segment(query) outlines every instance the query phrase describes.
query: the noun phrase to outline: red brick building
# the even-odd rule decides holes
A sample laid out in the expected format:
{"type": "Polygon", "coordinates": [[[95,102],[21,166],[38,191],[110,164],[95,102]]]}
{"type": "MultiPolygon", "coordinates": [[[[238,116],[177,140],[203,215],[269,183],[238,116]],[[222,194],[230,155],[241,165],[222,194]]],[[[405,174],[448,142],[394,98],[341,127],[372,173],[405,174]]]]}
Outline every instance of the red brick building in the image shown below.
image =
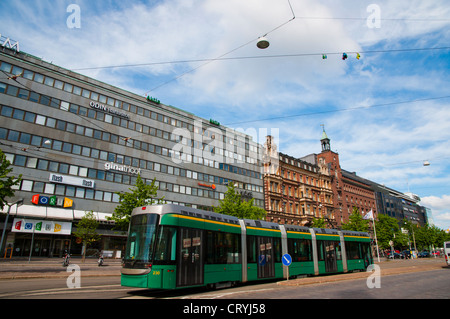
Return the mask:
{"type": "Polygon", "coordinates": [[[272,137],[268,136],[265,143],[264,180],[265,208],[267,212],[266,220],[283,224],[289,224],[307,226],[311,225],[314,218],[324,218],[330,228],[335,226],[332,185],[330,176],[326,165],[316,164],[315,156],[313,162],[297,158],[281,153],[277,153],[277,147],[273,142],[272,137]]]}
{"type": "Polygon", "coordinates": [[[369,181],[357,176],[355,172],[351,172],[341,169],[339,159],[339,154],[331,150],[330,141],[324,129],[321,140],[322,148],[322,152],[316,156],[319,164],[327,164],[331,180],[331,186],[333,194],[334,211],[338,227],[343,223],[348,222],[349,215],[352,213],[354,207],[358,208],[361,214],[365,214],[371,210],[376,218],[376,201],[374,192],[369,181]]]}

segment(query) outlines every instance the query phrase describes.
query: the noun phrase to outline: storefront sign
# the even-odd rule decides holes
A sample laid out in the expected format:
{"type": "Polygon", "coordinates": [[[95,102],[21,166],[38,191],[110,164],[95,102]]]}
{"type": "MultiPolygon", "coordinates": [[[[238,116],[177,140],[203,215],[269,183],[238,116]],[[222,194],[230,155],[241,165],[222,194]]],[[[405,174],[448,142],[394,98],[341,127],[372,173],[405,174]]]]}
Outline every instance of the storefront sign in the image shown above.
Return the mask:
{"type": "Polygon", "coordinates": [[[113,107],[106,106],[97,102],[91,101],[89,105],[93,108],[97,110],[103,111],[109,113],[122,117],[129,119],[129,115],[125,113],[120,110],[113,107]]]}
{"type": "Polygon", "coordinates": [[[52,196],[43,196],[39,194],[37,194],[32,196],[31,202],[36,205],[40,205],[45,206],[49,205],[50,206],[56,206],[60,207],[69,208],[73,206],[73,200],[69,198],[65,197],[64,198],[60,197],[52,196]]]}
{"type": "Polygon", "coordinates": [[[90,188],[94,188],[95,184],[96,183],[92,180],[91,180],[80,178],[51,173],[49,179],[51,182],[65,184],[84,187],[90,188]]]}
{"type": "Polygon", "coordinates": [[[198,183],[199,186],[210,188],[214,190],[216,189],[216,188],[215,184],[211,184],[210,186],[210,184],[198,183]]]}
{"type": "Polygon", "coordinates": [[[71,234],[72,224],[71,222],[63,222],[47,220],[40,220],[28,219],[14,218],[13,225],[11,231],[14,232],[29,233],[33,233],[40,234],[38,233],[46,234],[69,235],[71,234]]]}
{"type": "Polygon", "coordinates": [[[118,164],[111,162],[106,162],[104,166],[105,168],[105,170],[114,170],[123,172],[137,175],[140,174],[141,170],[140,168],[137,168],[130,166],[118,164]]]}

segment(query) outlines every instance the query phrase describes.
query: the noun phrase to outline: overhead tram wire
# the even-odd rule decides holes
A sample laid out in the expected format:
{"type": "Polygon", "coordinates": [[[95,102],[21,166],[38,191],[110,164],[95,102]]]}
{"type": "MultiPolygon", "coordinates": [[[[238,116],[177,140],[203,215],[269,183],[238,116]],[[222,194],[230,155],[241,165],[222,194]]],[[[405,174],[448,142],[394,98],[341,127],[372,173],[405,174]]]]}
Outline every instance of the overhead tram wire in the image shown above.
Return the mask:
{"type": "MultiPolygon", "coordinates": [[[[299,53],[295,54],[264,55],[254,56],[226,57],[224,56],[240,48],[240,47],[221,55],[223,56],[215,58],[195,59],[181,60],[167,61],[132,64],[115,65],[109,66],[89,67],[72,69],[72,71],[96,70],[103,69],[125,68],[134,67],[139,67],[170,64],[176,64],[189,63],[204,62],[209,63],[215,61],[240,60],[253,59],[278,58],[299,57],[318,56],[322,58],[323,54],[330,55],[342,55],[342,52],[299,53]]],[[[350,53],[370,54],[383,53],[391,53],[410,52],[425,51],[446,50],[450,50],[450,46],[445,47],[416,48],[394,49],[377,50],[359,51],[354,51],[344,50],[345,52],[350,53]]],[[[254,41],[253,40],[241,46],[242,47],[254,41]]],[[[197,69],[202,66],[198,66],[197,69]]],[[[196,69],[187,72],[186,73],[190,72],[196,69]]]]}
{"type": "MultiPolygon", "coordinates": [[[[205,60],[206,62],[194,68],[180,74],[169,80],[162,83],[146,92],[144,92],[144,96],[153,91],[161,87],[178,79],[187,74],[191,73],[196,70],[212,62],[217,61],[218,61],[225,56],[242,48],[254,42],[260,38],[260,36],[255,39],[253,39],[223,54],[216,58],[212,59],[205,60]]],[[[279,29],[289,23],[295,19],[295,14],[293,10],[292,6],[289,0],[287,0],[293,17],[287,21],[283,23],[266,33],[262,36],[264,37],[273,32],[279,29]]]]}
{"type": "MultiPolygon", "coordinates": [[[[408,22],[406,21],[417,22],[421,21],[428,22],[450,22],[450,18],[380,18],[380,21],[401,21],[408,22]]],[[[363,21],[367,21],[367,17],[313,17],[299,16],[298,19],[307,20],[348,20],[363,21]]]]}

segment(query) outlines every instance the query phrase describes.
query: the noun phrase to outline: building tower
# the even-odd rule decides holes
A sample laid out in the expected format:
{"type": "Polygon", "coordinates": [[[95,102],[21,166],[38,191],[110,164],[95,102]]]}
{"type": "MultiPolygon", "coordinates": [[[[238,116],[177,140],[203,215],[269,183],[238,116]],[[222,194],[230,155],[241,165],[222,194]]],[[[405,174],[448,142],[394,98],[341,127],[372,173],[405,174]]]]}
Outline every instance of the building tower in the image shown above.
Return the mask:
{"type": "Polygon", "coordinates": [[[323,127],[323,132],[321,140],[322,150],[322,152],[330,151],[330,140],[327,135],[324,128],[324,127],[323,123],[321,126],[323,127]]]}

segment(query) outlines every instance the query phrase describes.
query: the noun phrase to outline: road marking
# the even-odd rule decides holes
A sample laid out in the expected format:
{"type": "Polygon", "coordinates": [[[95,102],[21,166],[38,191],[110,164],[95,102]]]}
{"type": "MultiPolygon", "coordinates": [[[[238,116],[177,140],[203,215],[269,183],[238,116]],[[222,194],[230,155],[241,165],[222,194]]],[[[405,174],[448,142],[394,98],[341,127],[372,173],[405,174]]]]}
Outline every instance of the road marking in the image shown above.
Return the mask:
{"type": "Polygon", "coordinates": [[[4,297],[23,296],[33,296],[53,294],[58,294],[65,293],[63,294],[72,293],[83,293],[90,290],[94,290],[100,292],[116,291],[127,290],[127,287],[123,287],[119,283],[114,285],[106,285],[92,286],[88,286],[77,288],[66,288],[68,287],[60,288],[56,288],[26,291],[11,292],[3,294],[0,294],[0,298],[4,297]],[[97,289],[100,288],[106,288],[108,287],[122,287],[118,289],[97,289]]]}
{"type": "Polygon", "coordinates": [[[204,294],[196,295],[186,296],[180,299],[215,299],[230,296],[236,294],[255,293],[259,292],[275,290],[277,288],[262,288],[264,289],[259,289],[241,290],[232,292],[228,292],[220,293],[221,292],[210,294],[204,294]]]}

